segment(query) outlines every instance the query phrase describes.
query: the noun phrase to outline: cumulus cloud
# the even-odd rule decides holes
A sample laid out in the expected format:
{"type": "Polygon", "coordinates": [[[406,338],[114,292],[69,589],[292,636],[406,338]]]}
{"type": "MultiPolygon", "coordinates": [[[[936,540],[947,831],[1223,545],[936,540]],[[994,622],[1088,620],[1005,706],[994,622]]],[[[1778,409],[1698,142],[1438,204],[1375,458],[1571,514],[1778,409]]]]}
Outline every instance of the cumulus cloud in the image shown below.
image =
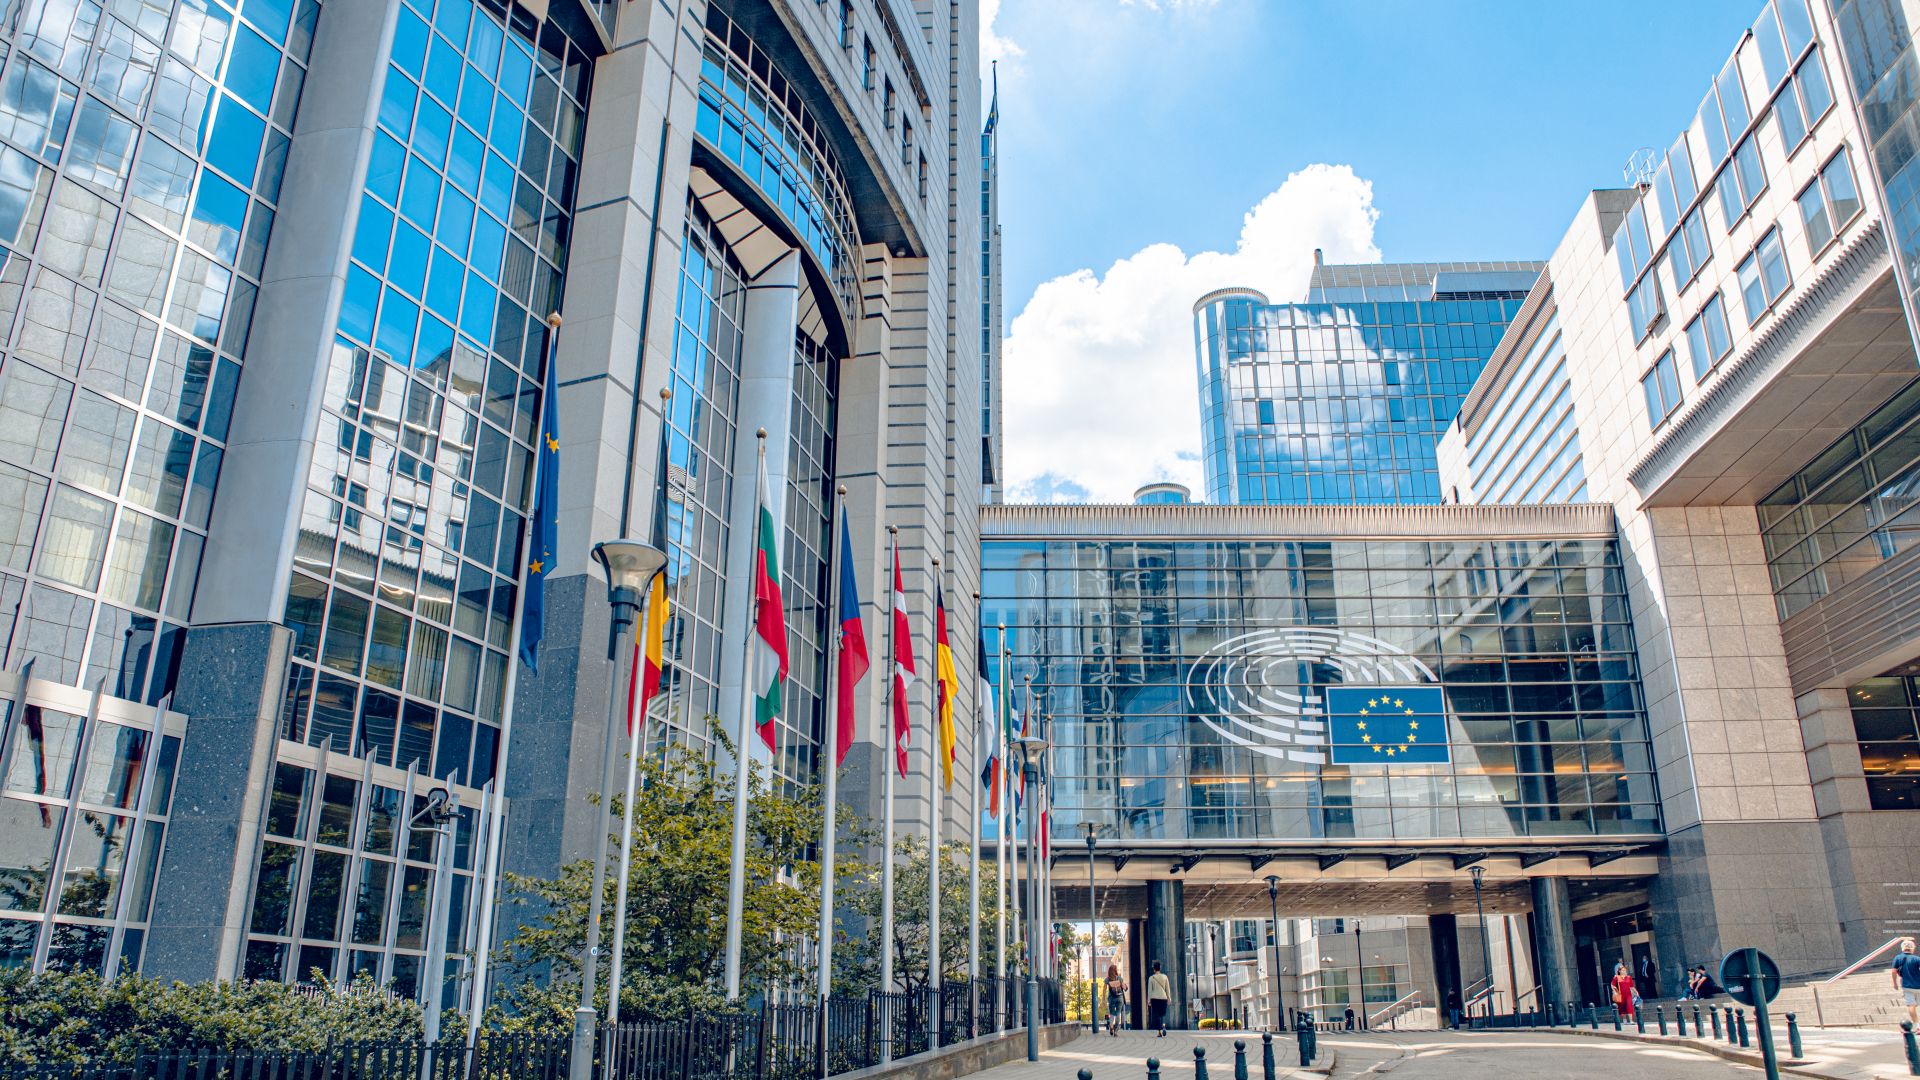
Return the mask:
{"type": "Polygon", "coordinates": [[[1372,238],[1376,221],[1371,184],[1345,165],[1313,164],[1293,174],[1247,213],[1234,251],[1187,254],[1171,243],[1154,244],[1112,264],[1102,275],[1086,268],[1042,283],[1009,328],[1003,354],[1008,499],[1028,502],[1127,501],[1141,484],[1171,479],[1204,494],[1191,306],[1205,292],[1227,286],[1253,286],[1278,303],[1303,299],[1316,247],[1329,262],[1375,262],[1382,257],[1372,238]]]}
{"type": "Polygon", "coordinates": [[[995,26],[1002,0],[980,0],[979,10],[980,30],[980,56],[983,78],[987,73],[987,69],[996,61],[1004,59],[1010,60],[1020,56],[1024,53],[1017,43],[999,34],[995,26]]]}

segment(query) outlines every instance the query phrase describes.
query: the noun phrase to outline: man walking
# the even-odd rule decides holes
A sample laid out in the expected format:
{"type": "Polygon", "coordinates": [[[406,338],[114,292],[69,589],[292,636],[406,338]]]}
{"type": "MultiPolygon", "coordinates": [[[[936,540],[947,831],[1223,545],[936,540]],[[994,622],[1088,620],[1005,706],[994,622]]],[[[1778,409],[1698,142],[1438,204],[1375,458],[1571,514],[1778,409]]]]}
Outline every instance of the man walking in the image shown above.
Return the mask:
{"type": "Polygon", "coordinates": [[[1148,1026],[1158,1030],[1158,1037],[1167,1037],[1167,1016],[1171,993],[1170,980],[1163,970],[1161,962],[1155,961],[1152,967],[1152,973],[1148,981],[1148,1026]]]}
{"type": "Polygon", "coordinates": [[[1910,1021],[1920,1026],[1920,957],[1915,954],[1916,943],[1913,937],[1902,939],[1899,952],[1892,961],[1891,977],[1895,988],[1899,990],[1910,1021]]]}

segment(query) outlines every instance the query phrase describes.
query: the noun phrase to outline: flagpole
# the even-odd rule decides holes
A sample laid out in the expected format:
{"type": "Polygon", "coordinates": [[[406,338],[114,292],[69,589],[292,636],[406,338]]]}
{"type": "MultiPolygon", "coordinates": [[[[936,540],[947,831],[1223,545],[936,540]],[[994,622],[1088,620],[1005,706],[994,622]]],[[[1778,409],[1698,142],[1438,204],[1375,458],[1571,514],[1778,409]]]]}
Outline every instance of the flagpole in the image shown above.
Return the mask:
{"type": "Polygon", "coordinates": [[[997,799],[995,877],[997,898],[996,913],[996,1026],[1004,1012],[1004,1006],[1007,951],[1007,920],[1006,813],[1009,802],[1006,791],[1011,762],[1007,755],[1005,740],[1006,726],[1011,720],[1005,691],[1009,674],[1005,623],[998,623],[999,665],[995,694],[999,701],[995,735],[997,751],[1002,765],[1002,776],[995,781],[1000,789],[997,799]]]}
{"type": "MultiPolygon", "coordinates": [[[[929,956],[928,984],[932,1003],[929,1013],[929,1048],[937,1048],[940,1044],[941,1015],[943,1011],[942,989],[941,924],[942,814],[944,793],[940,785],[941,760],[945,752],[940,730],[942,711],[940,675],[939,641],[933,643],[934,659],[932,706],[932,737],[929,741],[929,830],[930,846],[929,869],[929,956]]],[[[931,556],[931,571],[938,587],[938,578],[941,573],[939,556],[931,556]]]]}
{"type": "MultiPolygon", "coordinates": [[[[527,565],[524,559],[516,576],[516,594],[522,601],[515,604],[509,635],[510,648],[504,691],[504,706],[495,775],[501,780],[495,785],[485,868],[480,895],[481,912],[475,951],[473,1005],[469,1025],[468,1046],[476,1045],[486,1003],[490,964],[505,817],[508,809],[504,794],[504,779],[507,775],[520,669],[520,640],[527,587],[527,565]]],[[[549,330],[544,364],[552,366],[562,320],[559,311],[552,311],[545,320],[549,330]]],[[[538,493],[542,470],[541,461],[546,455],[536,451],[528,491],[538,493]]],[[[535,524],[535,515],[529,514],[523,526],[522,538],[535,524]]],[[[544,368],[542,374],[543,392],[558,381],[547,379],[544,368]]]]}
{"type": "MultiPolygon", "coordinates": [[[[978,1000],[980,931],[980,827],[981,809],[979,803],[980,787],[969,785],[972,794],[969,800],[971,822],[969,850],[969,920],[968,975],[971,1000],[978,1000]]],[[[980,683],[985,673],[976,671],[975,685],[976,689],[974,746],[977,758],[980,748],[979,729],[983,702],[978,700],[980,683]]],[[[976,615],[976,634],[978,634],[978,616],[980,609],[980,594],[976,591],[974,595],[976,615]]],[[[976,656],[981,658],[983,651],[976,635],[976,656]]],[[[983,763],[977,760],[973,762],[973,769],[979,769],[983,763]]]]}
{"type": "Polygon", "coordinates": [[[622,810],[623,823],[619,877],[616,888],[616,907],[609,989],[609,1023],[618,1024],[624,957],[624,938],[628,905],[634,810],[642,718],[635,716],[639,688],[641,683],[640,658],[649,630],[646,623],[651,611],[643,611],[638,620],[638,632],[635,637],[633,666],[629,681],[629,703],[627,713],[629,732],[629,753],[622,810]]]}
{"type": "MultiPolygon", "coordinates": [[[[755,697],[747,683],[748,673],[753,670],[755,603],[748,604],[749,624],[744,630],[739,722],[736,735],[736,783],[732,827],[732,856],[730,869],[725,948],[725,995],[728,1002],[736,1002],[740,995],[741,977],[749,779],[749,742],[755,697]]],[[[767,431],[762,427],[757,431],[758,447],[758,466],[756,474],[756,518],[767,497],[764,485],[767,431]]]]}
{"type": "MultiPolygon", "coordinates": [[[[882,906],[881,991],[891,992],[894,982],[894,850],[896,765],[900,736],[894,721],[894,698],[900,690],[897,663],[897,615],[895,609],[899,594],[892,579],[898,572],[898,527],[889,525],[890,565],[885,585],[888,595],[887,681],[883,708],[886,751],[882,759],[884,776],[883,789],[882,866],[881,875],[882,906]]],[[[883,1032],[883,1060],[891,1057],[891,1027],[883,1032]]]]}
{"type": "MultiPolygon", "coordinates": [[[[821,1030],[817,1040],[819,1076],[828,1076],[829,1001],[831,994],[836,843],[837,783],[840,747],[838,717],[840,682],[838,674],[843,635],[838,611],[841,582],[840,550],[829,552],[830,573],[827,602],[834,614],[826,667],[828,685],[825,711],[827,739],[822,768],[824,772],[824,815],[821,866],[821,899],[817,983],[821,1030]]],[[[838,524],[844,525],[846,486],[836,486],[838,524]]],[[[834,530],[829,542],[833,548],[841,547],[841,530],[834,530]]]]}

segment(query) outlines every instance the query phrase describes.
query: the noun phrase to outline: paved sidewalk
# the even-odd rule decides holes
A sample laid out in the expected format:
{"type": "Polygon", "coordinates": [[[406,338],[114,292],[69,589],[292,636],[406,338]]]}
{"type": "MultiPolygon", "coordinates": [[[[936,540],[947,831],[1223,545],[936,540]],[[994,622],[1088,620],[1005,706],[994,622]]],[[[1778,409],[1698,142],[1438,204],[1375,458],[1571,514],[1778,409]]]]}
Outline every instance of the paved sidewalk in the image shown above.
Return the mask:
{"type": "MultiPolygon", "coordinates": [[[[1776,1019],[1775,1034],[1782,1073],[1838,1080],[1903,1080],[1913,1075],[1907,1064],[1900,1031],[1892,1027],[1802,1029],[1804,1058],[1789,1060],[1785,1023],[1776,1019]]],[[[1745,1050],[1720,1040],[1660,1036],[1651,1032],[1643,1036],[1630,1029],[1617,1033],[1604,1027],[1598,1032],[1583,1028],[1571,1030],[1574,1035],[1687,1046],[1730,1060],[1757,1066],[1762,1062],[1756,1040],[1749,1036],[1753,1046],[1745,1050]]],[[[1570,1029],[1558,1028],[1554,1032],[1567,1033],[1570,1029]]]]}
{"type": "MultiPolygon", "coordinates": [[[[1194,1048],[1205,1048],[1208,1080],[1234,1080],[1234,1039],[1246,1041],[1249,1080],[1262,1080],[1261,1032],[1255,1031],[1170,1031],[1165,1039],[1151,1032],[1125,1031],[1116,1036],[1086,1035],[1042,1054],[1038,1063],[1021,1059],[974,1074],[981,1080],[1074,1080],[1079,1069],[1089,1069],[1095,1080],[1145,1080],[1147,1058],[1159,1059],[1162,1080],[1194,1080],[1194,1048]]],[[[1292,1036],[1275,1037],[1276,1077],[1280,1080],[1324,1080],[1335,1057],[1322,1038],[1322,1051],[1312,1071],[1288,1067],[1299,1059],[1292,1036]]]]}

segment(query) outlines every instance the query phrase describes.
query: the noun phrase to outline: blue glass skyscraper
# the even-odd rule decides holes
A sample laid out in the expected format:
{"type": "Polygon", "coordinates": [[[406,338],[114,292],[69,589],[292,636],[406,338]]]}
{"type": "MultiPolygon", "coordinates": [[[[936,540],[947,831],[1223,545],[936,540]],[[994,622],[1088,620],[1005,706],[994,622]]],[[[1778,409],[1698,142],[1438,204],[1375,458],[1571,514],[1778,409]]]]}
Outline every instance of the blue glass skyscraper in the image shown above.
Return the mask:
{"type": "Polygon", "coordinates": [[[1507,262],[1326,265],[1317,256],[1306,303],[1274,304],[1252,288],[1220,289],[1201,298],[1193,308],[1208,500],[1220,504],[1432,504],[1441,501],[1434,447],[1542,268],[1539,262],[1507,262]]]}

